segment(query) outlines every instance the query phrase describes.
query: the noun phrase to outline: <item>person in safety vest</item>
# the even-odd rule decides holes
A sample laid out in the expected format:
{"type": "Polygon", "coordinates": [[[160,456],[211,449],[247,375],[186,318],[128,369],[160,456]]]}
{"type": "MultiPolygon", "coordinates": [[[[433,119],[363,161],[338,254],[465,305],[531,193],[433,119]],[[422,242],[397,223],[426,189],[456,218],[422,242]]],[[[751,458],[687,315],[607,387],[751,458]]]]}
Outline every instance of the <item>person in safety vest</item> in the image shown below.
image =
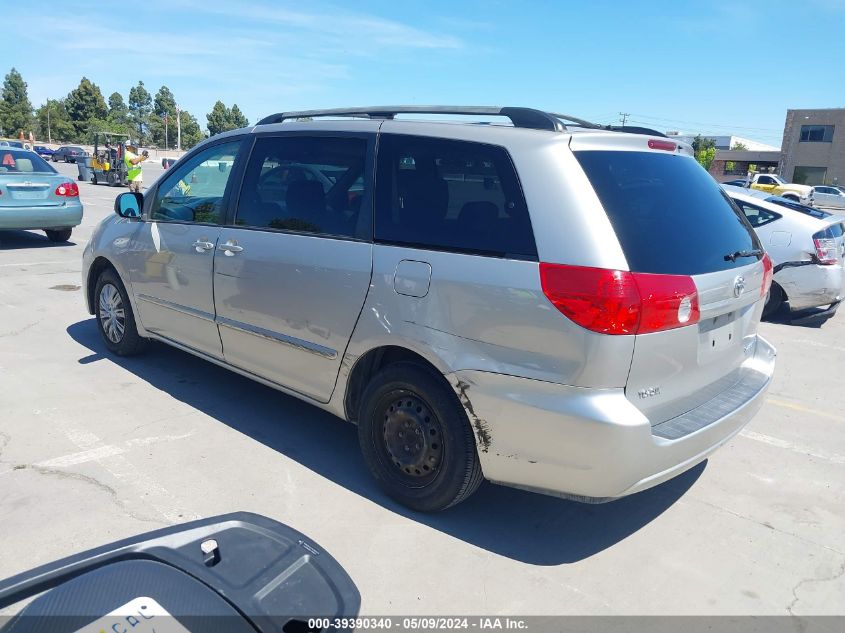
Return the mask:
{"type": "Polygon", "coordinates": [[[150,156],[146,150],[140,155],[136,154],[137,148],[132,141],[125,142],[125,150],[124,161],[127,171],[127,179],[130,191],[139,192],[140,194],[143,180],[142,169],[142,163],[150,156]]]}

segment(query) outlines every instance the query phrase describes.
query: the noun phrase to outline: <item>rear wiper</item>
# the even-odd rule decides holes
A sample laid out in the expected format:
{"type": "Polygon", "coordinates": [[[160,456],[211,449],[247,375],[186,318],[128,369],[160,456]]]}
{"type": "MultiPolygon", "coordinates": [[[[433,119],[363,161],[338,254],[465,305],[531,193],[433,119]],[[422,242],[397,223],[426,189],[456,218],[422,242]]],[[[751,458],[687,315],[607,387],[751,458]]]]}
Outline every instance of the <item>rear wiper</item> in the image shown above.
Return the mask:
{"type": "Polygon", "coordinates": [[[737,258],[754,257],[759,257],[764,255],[765,251],[761,249],[754,249],[750,250],[741,250],[724,256],[724,261],[730,261],[734,262],[737,258]]]}

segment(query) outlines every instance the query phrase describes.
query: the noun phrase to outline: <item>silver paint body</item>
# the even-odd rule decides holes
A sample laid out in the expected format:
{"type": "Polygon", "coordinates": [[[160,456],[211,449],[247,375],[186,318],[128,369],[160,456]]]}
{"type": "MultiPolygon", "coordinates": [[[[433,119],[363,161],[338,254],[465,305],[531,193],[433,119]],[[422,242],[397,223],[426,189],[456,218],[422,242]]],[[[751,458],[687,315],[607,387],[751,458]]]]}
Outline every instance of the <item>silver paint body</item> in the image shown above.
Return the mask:
{"type": "Polygon", "coordinates": [[[812,235],[835,223],[845,222],[845,216],[831,216],[822,220],[765,200],[771,194],[730,186],[722,186],[732,198],[745,201],[780,215],[779,219],[755,228],[756,233],[775,264],[774,281],[780,285],[786,294],[791,309],[796,310],[825,306],[841,300],[845,288],[845,238],[838,238],[839,263],[832,265],[813,264],[814,245],[812,235]],[[790,263],[797,263],[801,265],[789,265],[778,267],[790,263]]]}
{"type": "Polygon", "coordinates": [[[814,186],[814,206],[841,209],[845,209],[845,192],[833,186],[814,186]]]}
{"type": "MultiPolygon", "coordinates": [[[[756,334],[761,311],[762,262],[694,278],[701,300],[702,324],[643,336],[609,336],[591,332],[566,319],[543,295],[537,263],[230,226],[213,227],[122,219],[114,215],[100,224],[83,255],[83,279],[88,285],[94,260],[105,258],[121,275],[138,319],[139,333],[168,343],[312,403],[346,420],[355,416],[344,409],[351,371],[364,354],[383,346],[399,346],[422,356],[451,383],[472,424],[485,477],[496,482],[552,494],[610,499],[646,488],[694,466],[739,430],[761,405],[774,368],[774,349],[756,334]],[[708,424],[677,439],[665,439],[652,432],[662,423],[697,418],[708,424]],[[737,276],[744,276],[745,290],[738,298],[732,293],[737,276]],[[243,248],[232,255],[220,250],[228,241],[243,248]],[[199,252],[191,245],[207,241],[214,247],[199,252]],[[657,395],[642,400],[637,393],[650,390],[657,395]]],[[[506,148],[516,168],[530,213],[540,261],[627,270],[627,260],[599,200],[573,153],[573,149],[647,151],[647,137],[603,132],[563,133],[495,126],[411,121],[317,121],[274,124],[230,133],[214,139],[253,133],[322,132],[395,133],[482,142],[506,148]]]]}

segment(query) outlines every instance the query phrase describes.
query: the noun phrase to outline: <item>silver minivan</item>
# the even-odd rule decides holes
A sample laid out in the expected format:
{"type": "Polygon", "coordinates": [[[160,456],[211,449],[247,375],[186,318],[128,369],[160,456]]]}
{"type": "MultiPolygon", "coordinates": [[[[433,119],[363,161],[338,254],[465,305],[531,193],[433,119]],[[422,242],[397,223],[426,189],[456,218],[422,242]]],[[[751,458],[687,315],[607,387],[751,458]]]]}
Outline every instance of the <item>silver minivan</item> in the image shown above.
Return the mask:
{"type": "Polygon", "coordinates": [[[694,466],[740,431],[760,407],[774,372],[775,349],[756,333],[773,269],[750,225],[694,159],[690,147],[644,129],[611,130],[574,118],[526,108],[383,107],[277,114],[247,128],[211,137],[177,162],[145,194],[123,193],[115,202],[116,214],[101,221],[84,252],[83,288],[107,348],[119,355],[137,354],[152,339],[172,345],[302,399],[357,425],[361,451],[375,478],[395,500],[421,511],[441,510],[468,498],[484,480],[585,501],[605,501],[650,488],[694,466]],[[416,114],[469,117],[469,123],[428,116],[408,120],[416,114]]]}

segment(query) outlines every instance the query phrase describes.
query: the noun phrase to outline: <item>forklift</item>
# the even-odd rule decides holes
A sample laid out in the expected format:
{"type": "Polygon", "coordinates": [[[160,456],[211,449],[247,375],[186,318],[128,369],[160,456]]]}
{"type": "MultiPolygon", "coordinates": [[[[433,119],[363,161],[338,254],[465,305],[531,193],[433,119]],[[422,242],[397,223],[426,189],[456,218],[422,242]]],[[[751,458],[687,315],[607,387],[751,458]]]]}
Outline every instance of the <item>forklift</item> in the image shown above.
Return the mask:
{"type": "Polygon", "coordinates": [[[91,182],[96,185],[101,183],[113,186],[121,186],[126,184],[127,169],[123,159],[125,155],[125,143],[130,140],[129,134],[108,132],[97,132],[94,136],[94,151],[90,162],[91,182]],[[103,147],[99,146],[102,141],[103,147]]]}

